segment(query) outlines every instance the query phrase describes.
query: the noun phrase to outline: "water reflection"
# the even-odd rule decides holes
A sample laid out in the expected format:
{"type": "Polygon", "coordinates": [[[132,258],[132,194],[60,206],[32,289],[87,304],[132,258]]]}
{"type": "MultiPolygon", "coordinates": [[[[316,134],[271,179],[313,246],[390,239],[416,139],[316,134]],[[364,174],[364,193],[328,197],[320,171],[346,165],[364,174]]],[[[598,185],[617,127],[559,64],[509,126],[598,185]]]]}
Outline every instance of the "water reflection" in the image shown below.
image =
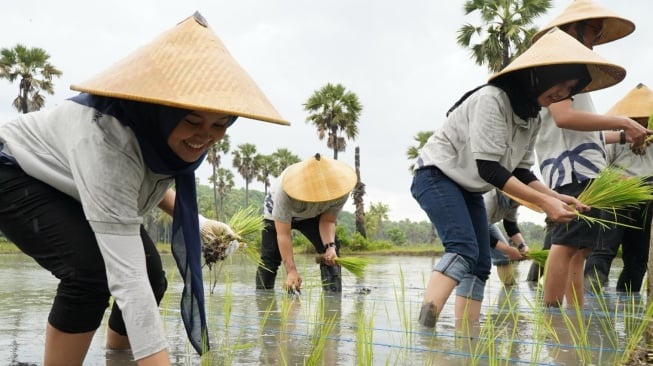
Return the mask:
{"type": "MultiPolygon", "coordinates": [[[[641,315],[643,299],[619,297],[610,289],[601,297],[587,296],[586,307],[580,314],[557,309],[547,311],[536,306],[541,290],[522,281],[530,263],[519,264],[520,281],[514,286],[504,289],[493,271],[488,284],[480,322],[470,324],[453,320],[453,301],[445,306],[435,329],[424,328],[415,321],[433,259],[420,257],[375,257],[364,278],[358,279],[345,273],[343,277],[344,292],[339,296],[324,296],[321,289],[318,269],[311,256],[296,256],[306,285],[300,296],[287,295],[281,288],[282,276],[278,279],[276,291],[258,291],[254,289],[255,267],[244,258],[236,258],[222,267],[214,292],[207,295],[207,308],[212,352],[204,358],[205,364],[224,365],[300,365],[309,364],[332,365],[396,365],[430,364],[445,365],[531,364],[538,365],[617,364],[627,337],[633,333],[641,315]]],[[[0,286],[0,365],[41,365],[45,323],[56,284],[49,274],[24,255],[1,255],[0,260],[0,278],[7,279],[0,286]]],[[[173,363],[179,365],[200,365],[200,361],[188,344],[178,310],[180,286],[173,258],[163,256],[171,287],[161,304],[173,363]]],[[[104,352],[106,320],[96,335],[88,355],[86,365],[134,365],[128,352],[104,352]]],[[[618,272],[620,264],[616,262],[612,269],[618,272]]]]}

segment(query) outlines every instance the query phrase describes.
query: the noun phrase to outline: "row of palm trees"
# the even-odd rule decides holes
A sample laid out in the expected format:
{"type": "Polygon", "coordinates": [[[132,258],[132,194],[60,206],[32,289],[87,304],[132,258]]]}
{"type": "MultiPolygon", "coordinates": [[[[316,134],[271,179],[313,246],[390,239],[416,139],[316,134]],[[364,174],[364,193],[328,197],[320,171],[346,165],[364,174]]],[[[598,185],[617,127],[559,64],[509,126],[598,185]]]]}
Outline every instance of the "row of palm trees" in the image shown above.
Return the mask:
{"type": "MultiPolygon", "coordinates": [[[[457,43],[472,51],[472,57],[477,64],[486,65],[490,71],[498,71],[531,45],[530,40],[536,29],[532,26],[534,19],[551,8],[551,0],[466,0],[463,7],[466,15],[479,13],[482,25],[465,24],[458,30],[457,43]],[[481,42],[472,43],[477,37],[481,42]]],[[[358,134],[358,123],[362,110],[362,106],[356,94],[347,90],[343,85],[329,83],[313,93],[303,105],[308,114],[306,122],[314,125],[320,140],[326,139],[327,147],[333,150],[333,158],[337,160],[339,152],[345,151],[347,140],[355,140],[358,134]]],[[[49,55],[42,48],[31,48],[18,44],[12,48],[0,48],[0,79],[6,79],[10,82],[19,81],[19,94],[11,103],[19,112],[24,113],[41,109],[46,102],[42,92],[53,94],[53,78],[62,76],[62,72],[49,62],[49,55]]],[[[257,154],[255,144],[241,144],[233,153],[233,165],[244,179],[246,187],[245,206],[248,200],[249,183],[255,179],[264,183],[266,192],[269,186],[270,177],[275,177],[288,165],[298,160],[296,156],[286,149],[280,149],[271,155],[257,154]]],[[[214,186],[214,209],[216,213],[224,211],[218,208],[218,197],[223,197],[233,186],[233,173],[221,165],[221,156],[230,150],[229,139],[226,138],[209,151],[208,161],[214,169],[210,180],[214,186]]],[[[359,165],[359,149],[356,148],[355,160],[358,182],[352,194],[356,210],[356,230],[365,237],[364,203],[365,185],[361,181],[359,165]]],[[[423,137],[429,132],[420,132],[418,136],[421,147],[423,137]]],[[[409,152],[409,158],[418,151],[413,150],[409,152]]]]}

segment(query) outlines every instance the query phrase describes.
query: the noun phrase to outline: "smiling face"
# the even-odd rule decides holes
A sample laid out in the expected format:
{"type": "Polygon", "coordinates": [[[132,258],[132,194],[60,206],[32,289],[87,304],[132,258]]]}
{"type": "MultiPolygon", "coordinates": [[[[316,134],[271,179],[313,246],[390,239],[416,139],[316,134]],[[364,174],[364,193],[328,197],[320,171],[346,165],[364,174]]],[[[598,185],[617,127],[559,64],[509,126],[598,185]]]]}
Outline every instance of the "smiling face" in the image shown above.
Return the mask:
{"type": "Polygon", "coordinates": [[[547,107],[554,103],[558,102],[569,97],[574,88],[578,84],[578,80],[570,80],[555,85],[548,89],[538,96],[537,103],[542,107],[547,107]]]}
{"type": "Polygon", "coordinates": [[[167,142],[169,146],[179,158],[190,163],[199,160],[202,156],[213,144],[221,139],[225,134],[229,123],[232,119],[232,116],[224,114],[194,111],[190,113],[181,120],[174,129],[169,136],[167,142]]]}

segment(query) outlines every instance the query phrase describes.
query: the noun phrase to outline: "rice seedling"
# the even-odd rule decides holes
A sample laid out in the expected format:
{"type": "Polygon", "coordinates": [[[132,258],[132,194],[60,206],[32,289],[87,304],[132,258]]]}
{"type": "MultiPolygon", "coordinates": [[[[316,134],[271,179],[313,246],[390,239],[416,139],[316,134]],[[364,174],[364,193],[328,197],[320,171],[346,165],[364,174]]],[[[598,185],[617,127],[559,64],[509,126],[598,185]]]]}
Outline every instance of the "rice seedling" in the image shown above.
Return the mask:
{"type": "Polygon", "coordinates": [[[356,366],[369,366],[373,365],[373,357],[374,319],[374,305],[373,305],[369,316],[366,316],[366,312],[361,310],[357,312],[357,326],[356,359],[356,366]]]}
{"type": "MultiPolygon", "coordinates": [[[[609,344],[614,348],[618,348],[619,344],[619,336],[617,332],[611,318],[607,316],[598,317],[599,321],[604,333],[608,339],[609,344]]],[[[606,300],[604,296],[602,296],[603,291],[600,284],[593,281],[590,284],[592,292],[596,300],[600,310],[604,314],[611,314],[607,304],[606,300]]],[[[618,319],[618,306],[615,306],[614,313],[614,319],[618,319]]]]}
{"type": "Polygon", "coordinates": [[[542,269],[545,265],[547,258],[548,258],[549,250],[541,249],[543,250],[532,250],[527,253],[524,255],[526,259],[531,260],[538,264],[542,269]]]}
{"type": "Polygon", "coordinates": [[[620,215],[618,211],[622,209],[636,206],[653,200],[653,186],[647,184],[644,176],[632,176],[628,177],[623,175],[621,169],[613,166],[608,166],[602,170],[596,178],[588,185],[585,188],[577,198],[581,202],[590,207],[613,214],[614,220],[610,220],[597,217],[590,216],[580,212],[576,212],[578,218],[583,220],[590,224],[598,224],[605,228],[617,225],[633,228],[638,228],[618,220],[624,215],[620,215]]]}
{"type": "Polygon", "coordinates": [[[546,350],[545,343],[548,338],[550,338],[556,343],[560,343],[560,338],[551,320],[551,316],[547,313],[547,309],[543,303],[543,290],[542,286],[536,286],[533,300],[526,297],[524,298],[533,315],[530,319],[529,323],[533,326],[531,337],[532,341],[531,343],[530,360],[531,364],[535,364],[540,361],[542,353],[546,350]]]}
{"type": "Polygon", "coordinates": [[[258,253],[247,245],[247,243],[243,241],[245,237],[255,233],[260,233],[264,228],[264,224],[263,217],[255,206],[250,207],[242,209],[232,215],[227,224],[233,231],[233,235],[222,230],[217,232],[208,231],[204,226],[201,230],[202,236],[207,239],[203,245],[203,251],[205,263],[209,268],[216,262],[225,260],[232,252],[239,251],[245,254],[247,258],[257,265],[261,264],[258,253]]]}
{"type": "MultiPolygon", "coordinates": [[[[368,261],[366,259],[354,257],[337,257],[335,260],[336,263],[350,272],[355,276],[359,278],[363,276],[365,271],[366,266],[368,265],[368,261]]],[[[324,254],[318,254],[315,259],[315,262],[321,264],[325,264],[326,260],[324,254]]]]}
{"type": "Polygon", "coordinates": [[[202,249],[204,259],[204,263],[209,269],[211,279],[211,288],[210,293],[213,293],[223,266],[225,259],[230,258],[232,253],[243,253],[246,259],[259,266],[263,266],[258,251],[245,242],[244,238],[255,233],[261,232],[264,228],[263,216],[259,213],[258,208],[252,206],[238,211],[229,219],[227,224],[233,231],[232,235],[223,230],[213,231],[206,227],[200,229],[203,238],[202,249]],[[214,264],[219,264],[214,272],[214,264]]]}
{"type": "Polygon", "coordinates": [[[398,292],[396,283],[393,288],[397,312],[404,334],[404,340],[407,345],[412,344],[412,333],[411,309],[406,307],[411,305],[411,301],[408,301],[405,285],[405,279],[403,269],[399,267],[399,278],[400,284],[398,292]]]}
{"type": "Polygon", "coordinates": [[[309,353],[309,357],[305,360],[305,365],[319,365],[323,364],[324,358],[324,351],[327,340],[336,325],[336,314],[327,317],[325,313],[325,304],[324,293],[322,293],[319,298],[316,310],[315,318],[309,353]]]}
{"type": "MultiPolygon", "coordinates": [[[[592,363],[592,356],[590,351],[591,347],[589,343],[588,331],[592,318],[591,314],[588,316],[586,322],[583,316],[582,308],[580,307],[579,303],[574,301],[572,311],[574,318],[570,317],[566,311],[561,312],[563,320],[566,326],[579,359],[581,363],[586,365],[592,363]]],[[[575,298],[577,295],[575,289],[572,289],[575,298]]]]}
{"type": "Polygon", "coordinates": [[[639,299],[639,303],[636,302],[635,297],[631,297],[631,303],[623,309],[628,316],[623,316],[626,330],[628,337],[625,338],[626,342],[624,348],[624,352],[621,359],[621,364],[627,364],[626,362],[631,358],[646,336],[647,330],[653,316],[653,302],[647,305],[643,297],[639,299]],[[637,311],[637,309],[646,309],[643,311],[637,311]]]}

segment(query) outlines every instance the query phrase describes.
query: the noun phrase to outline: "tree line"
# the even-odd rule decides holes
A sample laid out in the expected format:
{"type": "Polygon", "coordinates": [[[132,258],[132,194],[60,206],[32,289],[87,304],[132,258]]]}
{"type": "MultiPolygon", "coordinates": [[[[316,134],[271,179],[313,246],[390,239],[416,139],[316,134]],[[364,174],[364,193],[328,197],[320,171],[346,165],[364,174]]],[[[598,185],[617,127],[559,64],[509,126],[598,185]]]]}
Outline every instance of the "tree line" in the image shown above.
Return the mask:
{"type": "MultiPolygon", "coordinates": [[[[277,177],[289,165],[299,161],[298,157],[286,148],[280,148],[269,155],[257,153],[255,144],[245,143],[231,149],[229,137],[225,136],[223,140],[214,145],[208,152],[207,160],[213,169],[209,181],[212,187],[200,186],[199,208],[207,216],[225,220],[233,213],[235,208],[261,204],[263,196],[267,193],[271,179],[277,177]],[[222,156],[232,153],[232,166],[245,182],[245,189],[234,189],[234,171],[222,165],[222,156]],[[265,188],[264,192],[250,191],[249,186],[252,181],[262,182],[265,188]]],[[[476,13],[480,15],[481,25],[465,24],[458,30],[457,41],[459,45],[470,50],[472,59],[479,65],[486,65],[491,72],[500,70],[530,46],[530,39],[536,30],[533,26],[533,20],[551,8],[551,0],[466,0],[463,5],[465,15],[476,13]]],[[[363,107],[357,95],[340,84],[328,83],[315,91],[302,105],[307,113],[306,122],[314,126],[320,140],[326,140],[327,147],[332,150],[334,160],[347,146],[347,140],[355,141],[358,135],[358,124],[363,107]]],[[[17,43],[14,47],[0,49],[0,79],[18,83],[18,95],[10,104],[22,114],[38,110],[45,105],[44,93],[54,95],[53,79],[62,76],[62,72],[49,62],[50,55],[42,48],[31,48],[17,43]]],[[[351,196],[356,208],[354,214],[344,212],[340,220],[343,229],[366,238],[386,240],[396,245],[415,243],[430,243],[436,240],[435,231],[429,223],[412,223],[406,220],[394,223],[387,220],[388,206],[382,203],[371,203],[367,210],[364,203],[365,185],[360,176],[358,149],[356,147],[355,166],[358,180],[351,196]]],[[[165,237],[166,221],[170,219],[155,211],[146,218],[146,223],[156,223],[156,234],[165,237]]],[[[420,131],[415,138],[419,144],[415,147],[409,147],[407,158],[411,161],[431,131],[420,131]]]]}

